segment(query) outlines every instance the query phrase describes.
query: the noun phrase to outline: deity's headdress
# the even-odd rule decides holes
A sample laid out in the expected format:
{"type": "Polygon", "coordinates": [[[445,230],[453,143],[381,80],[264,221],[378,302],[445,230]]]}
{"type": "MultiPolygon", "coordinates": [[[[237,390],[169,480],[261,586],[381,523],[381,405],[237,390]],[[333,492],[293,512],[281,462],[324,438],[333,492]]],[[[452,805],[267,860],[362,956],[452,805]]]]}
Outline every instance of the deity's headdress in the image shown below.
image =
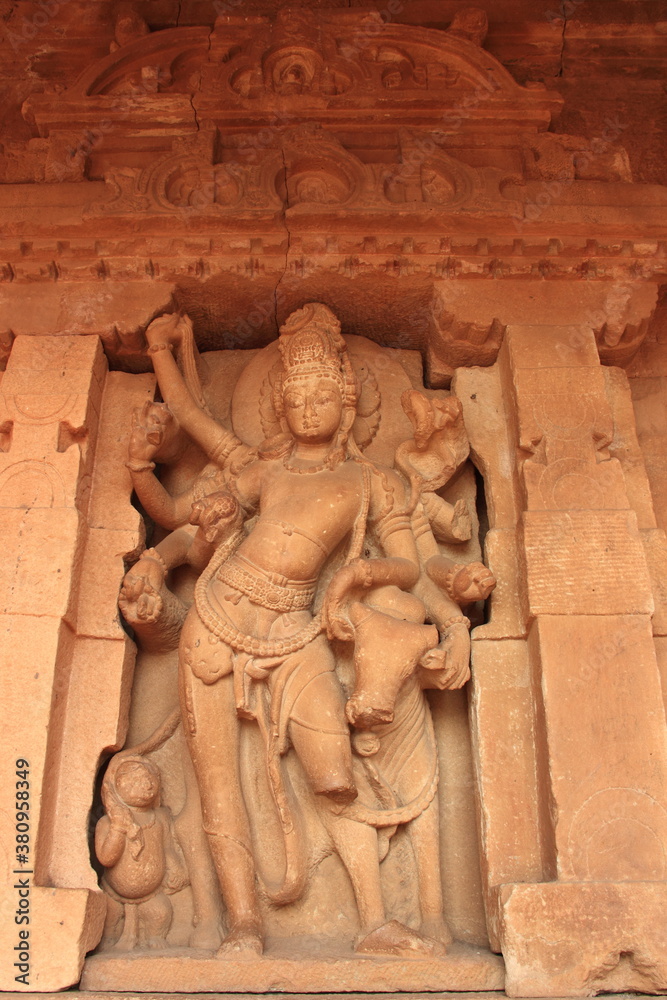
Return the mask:
{"type": "Polygon", "coordinates": [[[348,354],[346,342],[342,336],[340,322],[333,312],[323,303],[308,303],[291,314],[280,328],[279,348],[282,361],[283,383],[316,377],[329,378],[339,383],[344,406],[355,406],[358,393],[357,383],[348,354]]]}
{"type": "Polygon", "coordinates": [[[348,436],[356,406],[359,390],[338,318],[327,306],[321,303],[311,302],[292,313],[280,328],[279,347],[282,365],[282,371],[274,386],[274,409],[280,420],[283,416],[282,394],[285,386],[314,378],[329,379],[339,385],[344,411],[350,412],[350,421],[344,421],[345,428],[339,436],[338,446],[332,454],[332,461],[337,462],[346,449],[348,436]]]}
{"type": "Polygon", "coordinates": [[[344,379],[341,367],[342,354],[346,351],[346,346],[340,332],[340,322],[328,307],[320,303],[307,303],[304,307],[292,313],[280,329],[279,347],[283,369],[283,378],[287,380],[309,378],[314,376],[327,377],[337,380],[344,391],[344,379]]]}

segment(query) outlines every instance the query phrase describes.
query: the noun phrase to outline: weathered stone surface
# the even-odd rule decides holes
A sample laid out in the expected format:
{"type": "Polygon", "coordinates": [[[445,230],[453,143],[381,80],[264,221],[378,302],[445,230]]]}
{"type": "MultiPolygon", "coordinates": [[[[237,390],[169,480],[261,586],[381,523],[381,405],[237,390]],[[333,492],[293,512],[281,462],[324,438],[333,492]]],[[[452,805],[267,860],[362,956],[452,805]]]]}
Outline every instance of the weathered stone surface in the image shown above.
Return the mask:
{"type": "Polygon", "coordinates": [[[641,992],[662,993],[667,989],[667,939],[662,915],[667,889],[664,882],[625,883],[599,881],[586,884],[574,882],[537,885],[507,885],[499,889],[498,898],[507,973],[506,995],[518,997],[579,996],[593,995],[601,991],[615,992],[633,990],[641,992]],[[540,936],[535,935],[536,925],[540,927],[540,936]]]}
{"type": "MultiPolygon", "coordinates": [[[[665,446],[667,435],[667,381],[665,377],[632,377],[630,381],[638,438],[650,485],[654,509],[657,523],[663,530],[667,529],[667,452],[665,446]]],[[[667,356],[665,368],[667,371],[667,356]]]]}
{"type": "Polygon", "coordinates": [[[159,962],[137,955],[129,961],[105,955],[96,956],[87,963],[82,982],[84,990],[166,991],[175,988],[185,990],[195,974],[199,991],[226,992],[248,991],[251,982],[253,994],[277,990],[298,993],[320,987],[324,992],[337,988],[343,980],[356,990],[379,991],[400,989],[410,992],[442,989],[456,991],[502,989],[504,980],[503,963],[498,957],[461,945],[454,946],[450,959],[404,962],[372,960],[361,962],[334,953],[326,954],[320,946],[317,956],[298,963],[280,952],[284,949],[277,941],[274,956],[270,952],[261,960],[219,962],[209,958],[186,959],[167,955],[159,962]]]}
{"type": "Polygon", "coordinates": [[[539,799],[536,748],[537,733],[530,679],[530,667],[526,641],[514,639],[496,641],[474,638],[472,653],[473,678],[470,708],[474,759],[480,817],[482,870],[492,946],[496,951],[501,949],[495,905],[495,887],[501,883],[513,881],[540,881],[544,875],[538,807],[539,799]]]}
{"type": "Polygon", "coordinates": [[[667,838],[667,755],[664,738],[664,712],[649,616],[610,617],[596,616],[554,616],[542,614],[531,628],[530,637],[538,715],[543,721],[540,742],[548,778],[542,794],[548,797],[553,834],[554,861],[560,880],[621,880],[664,879],[667,838]]]}
{"type": "Polygon", "coordinates": [[[526,631],[525,614],[519,595],[523,587],[523,581],[518,548],[520,543],[516,531],[504,528],[490,528],[485,537],[485,560],[499,582],[489,600],[489,621],[478,627],[475,634],[478,639],[507,639],[523,637],[526,631]]]}
{"type": "Polygon", "coordinates": [[[567,512],[550,512],[528,511],[523,514],[522,528],[529,612],[533,614],[574,614],[584,609],[591,615],[638,613],[651,614],[654,609],[645,557],[633,512],[571,510],[567,512]]]}

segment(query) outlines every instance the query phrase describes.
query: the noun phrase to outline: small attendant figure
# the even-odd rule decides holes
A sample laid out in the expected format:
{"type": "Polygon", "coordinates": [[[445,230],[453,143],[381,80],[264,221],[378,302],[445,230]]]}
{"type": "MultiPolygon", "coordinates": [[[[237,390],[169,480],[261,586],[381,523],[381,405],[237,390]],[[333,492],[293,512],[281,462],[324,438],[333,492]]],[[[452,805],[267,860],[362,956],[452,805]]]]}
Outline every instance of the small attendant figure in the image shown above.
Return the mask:
{"type": "Polygon", "coordinates": [[[95,848],[98,859],[106,868],[101,884],[108,896],[108,907],[102,946],[131,951],[135,947],[164,948],[174,913],[168,896],[188,885],[184,861],[177,850],[170,809],[160,805],[160,776],[157,767],[143,756],[120,753],[111,763],[103,780],[102,796],[106,812],[97,823],[95,834],[95,848]]]}

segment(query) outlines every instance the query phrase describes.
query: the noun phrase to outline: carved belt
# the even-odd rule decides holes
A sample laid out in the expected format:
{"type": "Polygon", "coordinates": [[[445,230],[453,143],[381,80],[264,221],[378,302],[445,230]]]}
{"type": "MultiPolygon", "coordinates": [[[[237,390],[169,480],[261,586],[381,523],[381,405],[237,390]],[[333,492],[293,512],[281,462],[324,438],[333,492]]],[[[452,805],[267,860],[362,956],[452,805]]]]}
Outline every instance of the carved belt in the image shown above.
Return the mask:
{"type": "Polygon", "coordinates": [[[267,609],[282,612],[308,610],[312,605],[315,595],[316,581],[297,582],[289,580],[281,575],[265,571],[240,554],[236,554],[221,565],[216,574],[217,579],[245,595],[255,604],[267,609]]]}

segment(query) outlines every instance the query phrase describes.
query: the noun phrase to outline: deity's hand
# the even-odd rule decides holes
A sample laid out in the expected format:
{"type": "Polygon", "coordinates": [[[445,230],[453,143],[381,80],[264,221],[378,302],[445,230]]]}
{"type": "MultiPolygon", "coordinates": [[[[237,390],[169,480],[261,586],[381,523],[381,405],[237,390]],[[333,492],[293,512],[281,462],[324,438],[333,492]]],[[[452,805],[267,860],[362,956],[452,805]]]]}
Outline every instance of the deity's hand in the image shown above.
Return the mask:
{"type": "Polygon", "coordinates": [[[492,572],[481,562],[475,562],[466,565],[454,575],[451,582],[450,595],[455,602],[461,606],[480,600],[486,600],[496,585],[496,579],[492,572]]]}
{"type": "Polygon", "coordinates": [[[241,527],[243,521],[244,513],[236,499],[226,490],[218,490],[201,498],[193,503],[191,510],[190,523],[199,527],[208,543],[218,545],[226,538],[230,537],[233,531],[241,527]]]}
{"type": "Polygon", "coordinates": [[[162,315],[153,320],[146,331],[146,339],[150,348],[160,345],[169,345],[178,346],[182,341],[184,334],[192,331],[192,325],[189,317],[176,313],[162,315]]]}
{"type": "Polygon", "coordinates": [[[128,450],[128,457],[131,463],[142,463],[149,462],[172,450],[180,433],[180,427],[176,419],[166,404],[147,400],[142,407],[135,408],[132,415],[132,427],[128,450]]]}
{"type": "Polygon", "coordinates": [[[130,624],[138,622],[148,624],[157,621],[162,611],[163,602],[160,593],[164,580],[164,571],[156,560],[149,558],[141,558],[125,576],[119,597],[119,606],[124,617],[130,624]]]}
{"type": "Polygon", "coordinates": [[[358,589],[365,590],[373,586],[373,577],[372,566],[366,559],[355,559],[347,565],[338,570],[335,574],[328,588],[323,607],[323,619],[325,623],[328,637],[348,641],[354,639],[354,630],[345,608],[353,591],[358,589]]]}
{"type": "Polygon", "coordinates": [[[426,679],[429,687],[445,690],[457,689],[462,687],[470,677],[470,637],[466,626],[462,624],[456,624],[449,629],[437,647],[427,652],[421,659],[419,665],[426,673],[426,679]]]}

